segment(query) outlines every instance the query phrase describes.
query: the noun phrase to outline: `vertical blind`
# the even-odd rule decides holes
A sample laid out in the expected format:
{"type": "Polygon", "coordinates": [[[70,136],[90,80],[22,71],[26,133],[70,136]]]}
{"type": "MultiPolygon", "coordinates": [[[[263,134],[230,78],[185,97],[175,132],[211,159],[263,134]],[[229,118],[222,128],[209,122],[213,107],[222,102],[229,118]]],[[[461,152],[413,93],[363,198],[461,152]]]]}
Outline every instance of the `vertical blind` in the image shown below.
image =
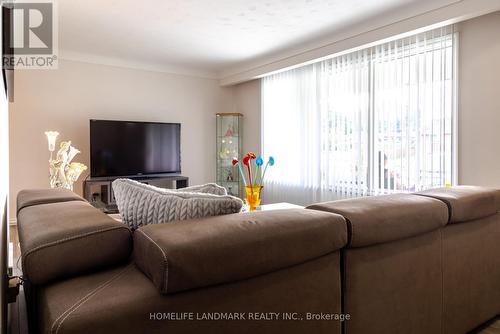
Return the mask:
{"type": "Polygon", "coordinates": [[[286,201],[304,204],[334,198],[419,190],[456,183],[456,34],[452,25],[397,40],[262,78],[262,150],[265,155],[273,155],[278,163],[268,173],[265,185],[267,202],[286,201]]]}

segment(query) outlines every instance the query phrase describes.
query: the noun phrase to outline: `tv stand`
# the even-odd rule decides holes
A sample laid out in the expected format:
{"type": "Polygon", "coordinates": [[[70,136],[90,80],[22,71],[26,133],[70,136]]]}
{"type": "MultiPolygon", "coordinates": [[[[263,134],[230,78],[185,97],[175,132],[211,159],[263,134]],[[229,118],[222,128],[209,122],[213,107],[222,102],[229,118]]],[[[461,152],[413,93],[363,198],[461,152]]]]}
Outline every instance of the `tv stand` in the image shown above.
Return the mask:
{"type": "MultiPolygon", "coordinates": [[[[118,211],[111,184],[115,180],[122,177],[98,177],[94,178],[89,178],[83,181],[83,195],[85,199],[95,207],[106,213],[117,213],[118,211]]],[[[187,187],[189,184],[189,178],[181,175],[168,175],[157,174],[153,175],[139,175],[125,178],[132,179],[139,182],[152,185],[157,187],[169,189],[178,189],[187,187]]]]}

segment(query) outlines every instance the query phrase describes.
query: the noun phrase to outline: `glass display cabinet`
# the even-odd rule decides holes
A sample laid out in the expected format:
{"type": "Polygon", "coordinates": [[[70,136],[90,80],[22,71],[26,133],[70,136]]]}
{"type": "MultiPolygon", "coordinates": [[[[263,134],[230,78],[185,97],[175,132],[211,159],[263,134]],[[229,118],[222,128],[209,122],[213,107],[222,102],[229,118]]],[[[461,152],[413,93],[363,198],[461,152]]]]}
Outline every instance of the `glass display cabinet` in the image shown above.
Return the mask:
{"type": "Polygon", "coordinates": [[[218,113],[216,116],[216,167],[216,182],[227,189],[228,194],[238,197],[243,197],[243,185],[239,171],[237,166],[232,165],[232,159],[238,159],[243,155],[242,148],[242,132],[243,128],[242,121],[243,115],[239,113],[218,113]]]}

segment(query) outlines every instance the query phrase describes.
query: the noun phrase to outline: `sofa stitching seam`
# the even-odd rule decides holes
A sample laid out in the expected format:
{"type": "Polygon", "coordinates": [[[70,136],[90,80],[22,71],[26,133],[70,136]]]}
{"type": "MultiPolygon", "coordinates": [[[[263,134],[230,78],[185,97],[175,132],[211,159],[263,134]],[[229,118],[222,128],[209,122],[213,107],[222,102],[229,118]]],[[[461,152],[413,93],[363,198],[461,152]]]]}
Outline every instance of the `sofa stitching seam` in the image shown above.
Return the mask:
{"type": "Polygon", "coordinates": [[[118,227],[113,227],[104,229],[100,229],[68,237],[54,241],[43,244],[36,247],[27,251],[23,257],[22,261],[23,267],[24,268],[25,263],[26,263],[28,256],[39,250],[43,248],[47,248],[53,246],[69,241],[100,233],[102,232],[106,232],[117,229],[129,229],[123,226],[116,226],[118,227]]]}
{"type": "Polygon", "coordinates": [[[128,265],[122,270],[114,276],[90,292],[79,300],[59,316],[54,322],[51,327],[51,333],[57,334],[65,320],[77,309],[100,291],[106,287],[110,284],[115,280],[122,276],[132,265],[128,265]],[[62,319],[54,332],[54,327],[61,318],[62,319]]]}
{"type": "Polygon", "coordinates": [[[165,252],[151,237],[141,230],[137,230],[136,232],[140,232],[142,234],[148,239],[161,251],[164,261],[165,270],[164,271],[165,281],[163,285],[164,285],[164,292],[167,292],[168,284],[168,260],[165,252]]]}
{"type": "Polygon", "coordinates": [[[30,204],[25,204],[17,208],[16,209],[16,215],[19,214],[20,211],[26,208],[27,208],[40,205],[49,204],[63,203],[75,201],[81,201],[86,202],[86,200],[82,198],[73,198],[71,199],[60,199],[54,202],[38,202],[40,203],[35,202],[30,204]]]}
{"type": "Polygon", "coordinates": [[[106,282],[97,288],[88,295],[78,302],[73,309],[69,310],[67,311],[69,311],[66,315],[60,322],[55,333],[56,334],[58,333],[65,320],[74,312],[81,306],[94,296],[99,292],[104,289],[108,286],[114,281],[120,277],[124,274],[126,270],[130,268],[130,265],[129,265],[116,275],[106,282]]]}

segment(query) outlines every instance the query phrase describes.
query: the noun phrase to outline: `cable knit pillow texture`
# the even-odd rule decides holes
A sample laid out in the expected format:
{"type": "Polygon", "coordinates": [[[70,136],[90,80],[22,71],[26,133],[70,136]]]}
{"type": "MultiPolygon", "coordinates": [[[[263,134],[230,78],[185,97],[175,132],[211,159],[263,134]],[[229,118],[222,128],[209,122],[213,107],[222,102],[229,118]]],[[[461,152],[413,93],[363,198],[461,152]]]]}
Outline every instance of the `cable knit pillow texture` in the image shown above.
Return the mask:
{"type": "Polygon", "coordinates": [[[236,213],[241,210],[243,203],[241,199],[227,195],[225,188],[219,186],[215,184],[208,184],[175,190],[159,188],[128,179],[116,179],[112,185],[114,194],[119,211],[122,217],[122,221],[132,229],[136,229],[142,225],[165,223],[172,221],[183,220],[212,216],[236,213]]]}

